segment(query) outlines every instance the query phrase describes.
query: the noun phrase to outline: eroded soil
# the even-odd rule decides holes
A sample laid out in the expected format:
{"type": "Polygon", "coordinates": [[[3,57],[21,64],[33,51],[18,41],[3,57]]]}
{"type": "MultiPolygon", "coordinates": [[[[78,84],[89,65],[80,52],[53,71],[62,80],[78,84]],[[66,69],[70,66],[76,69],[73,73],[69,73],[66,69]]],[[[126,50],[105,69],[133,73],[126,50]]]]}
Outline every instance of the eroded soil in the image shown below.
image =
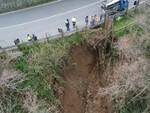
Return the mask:
{"type": "Polygon", "coordinates": [[[100,87],[103,87],[108,84],[106,82],[104,79],[103,74],[98,71],[95,67],[96,67],[96,57],[94,52],[85,44],[86,45],[81,45],[73,47],[71,50],[71,56],[72,58],[70,62],[72,62],[64,68],[64,76],[65,80],[64,93],[62,100],[63,108],[63,112],[66,113],[111,113],[113,109],[111,97],[107,94],[108,95],[100,95],[98,92],[100,87]]]}

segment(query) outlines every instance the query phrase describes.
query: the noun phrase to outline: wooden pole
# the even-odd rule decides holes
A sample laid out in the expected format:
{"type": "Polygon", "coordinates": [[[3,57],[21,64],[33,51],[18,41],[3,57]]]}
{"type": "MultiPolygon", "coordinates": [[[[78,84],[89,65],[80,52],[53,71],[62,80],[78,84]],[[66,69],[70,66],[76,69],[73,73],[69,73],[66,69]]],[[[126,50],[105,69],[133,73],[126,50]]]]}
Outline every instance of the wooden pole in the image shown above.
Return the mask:
{"type": "Polygon", "coordinates": [[[105,19],[104,26],[105,34],[107,32],[109,25],[109,16],[107,15],[105,15],[105,19]]]}

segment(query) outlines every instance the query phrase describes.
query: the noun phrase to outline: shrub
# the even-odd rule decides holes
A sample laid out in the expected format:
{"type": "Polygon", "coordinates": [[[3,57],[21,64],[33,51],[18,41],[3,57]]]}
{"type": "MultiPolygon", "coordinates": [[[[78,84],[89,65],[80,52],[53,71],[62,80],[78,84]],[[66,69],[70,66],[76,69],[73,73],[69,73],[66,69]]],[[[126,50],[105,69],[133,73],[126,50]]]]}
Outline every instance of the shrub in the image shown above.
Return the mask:
{"type": "Polygon", "coordinates": [[[15,65],[15,67],[23,72],[27,72],[28,70],[28,64],[25,58],[24,57],[20,57],[16,60],[15,65]]]}

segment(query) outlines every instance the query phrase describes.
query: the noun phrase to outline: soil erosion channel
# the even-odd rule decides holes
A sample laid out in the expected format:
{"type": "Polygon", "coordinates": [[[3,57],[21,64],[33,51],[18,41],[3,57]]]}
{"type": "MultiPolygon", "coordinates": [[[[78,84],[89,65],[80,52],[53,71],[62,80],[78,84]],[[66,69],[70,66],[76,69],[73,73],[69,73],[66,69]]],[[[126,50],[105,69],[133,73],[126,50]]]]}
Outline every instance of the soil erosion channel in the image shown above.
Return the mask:
{"type": "Polygon", "coordinates": [[[63,100],[62,98],[63,109],[64,113],[110,113],[112,112],[112,108],[111,97],[108,95],[99,95],[98,93],[98,89],[101,87],[105,87],[107,84],[104,77],[103,76],[95,67],[96,67],[96,56],[92,49],[85,44],[81,45],[72,47],[71,52],[71,60],[69,64],[64,68],[64,74],[65,82],[63,100]]]}

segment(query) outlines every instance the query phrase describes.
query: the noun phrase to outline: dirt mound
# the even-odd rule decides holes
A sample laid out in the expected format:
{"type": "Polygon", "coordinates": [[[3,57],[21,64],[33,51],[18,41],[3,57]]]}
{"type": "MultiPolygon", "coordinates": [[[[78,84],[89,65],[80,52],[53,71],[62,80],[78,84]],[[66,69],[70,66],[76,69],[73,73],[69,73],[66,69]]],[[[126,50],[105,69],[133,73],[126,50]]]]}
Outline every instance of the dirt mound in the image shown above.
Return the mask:
{"type": "Polygon", "coordinates": [[[104,78],[102,74],[100,74],[96,68],[96,58],[95,54],[91,48],[89,47],[85,44],[86,45],[81,45],[73,47],[71,50],[71,63],[67,65],[64,69],[64,76],[65,80],[64,93],[62,100],[63,108],[63,112],[66,113],[110,113],[112,112],[112,108],[111,97],[108,95],[100,95],[98,92],[99,88],[104,86],[104,84],[106,85],[105,81],[102,79],[104,78]]]}

